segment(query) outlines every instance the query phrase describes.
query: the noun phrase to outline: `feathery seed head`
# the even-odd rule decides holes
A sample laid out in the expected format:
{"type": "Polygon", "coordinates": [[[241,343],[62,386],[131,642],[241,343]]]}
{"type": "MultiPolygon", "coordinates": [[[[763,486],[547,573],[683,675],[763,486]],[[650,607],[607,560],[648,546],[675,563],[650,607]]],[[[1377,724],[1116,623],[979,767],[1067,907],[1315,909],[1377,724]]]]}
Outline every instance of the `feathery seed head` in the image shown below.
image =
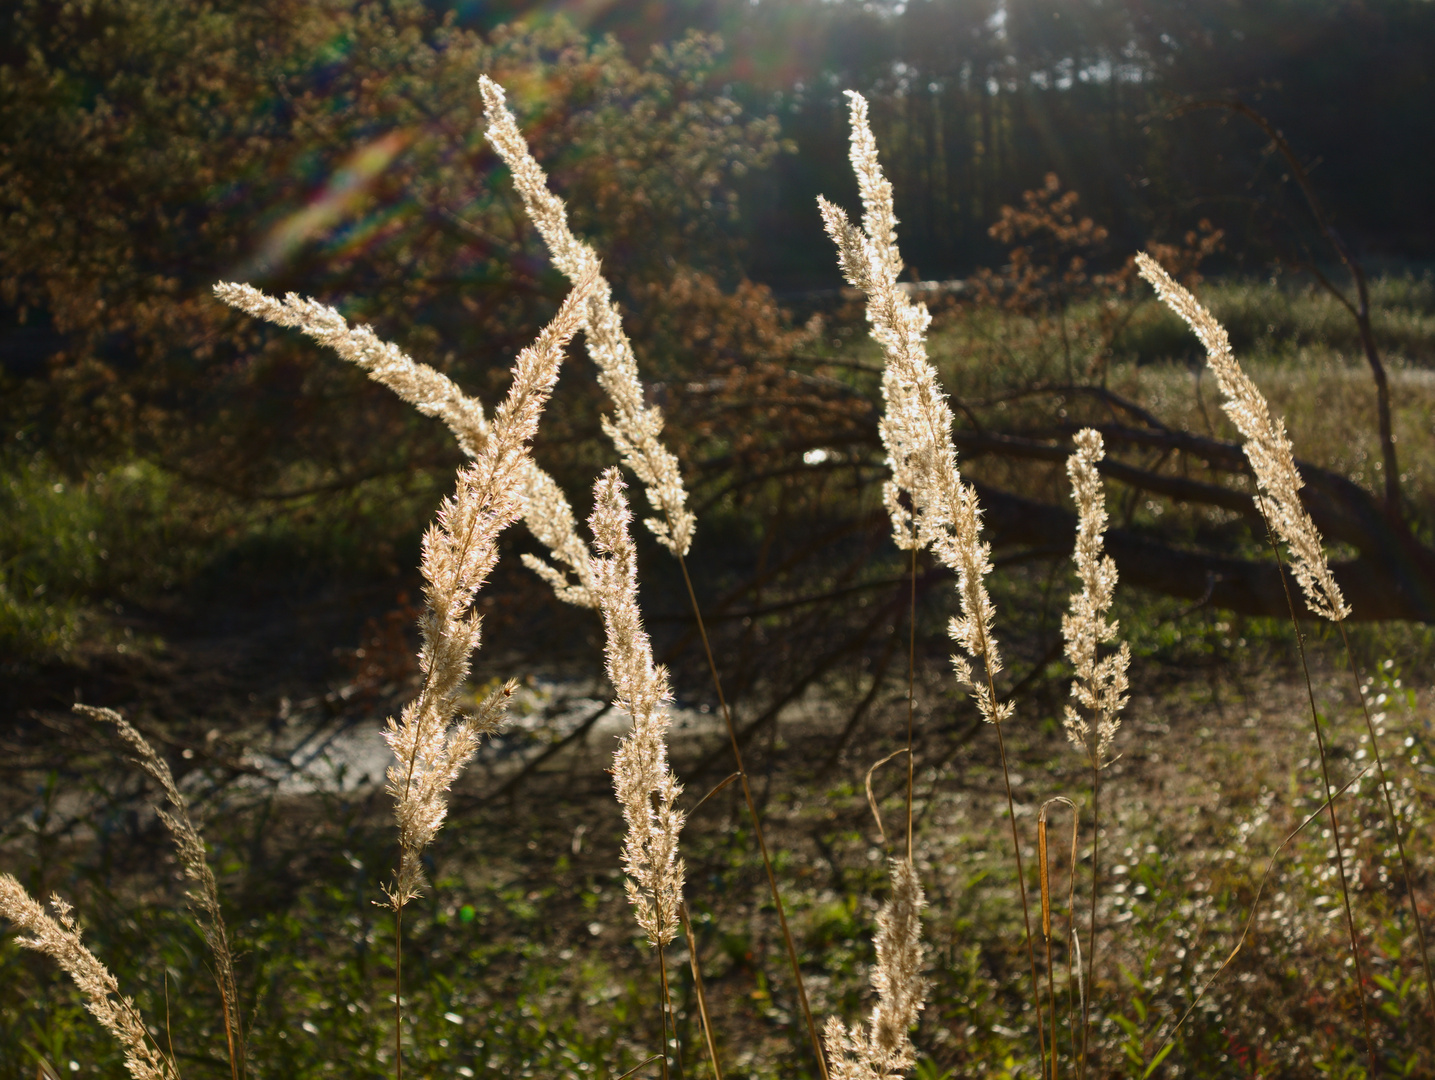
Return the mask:
{"type": "Polygon", "coordinates": [[[1267,401],[1234,357],[1225,328],[1184,288],[1172,279],[1156,261],[1143,252],[1135,256],[1140,274],[1153,286],[1159,298],[1191,327],[1207,351],[1208,362],[1224,397],[1223,408],[1243,436],[1244,448],[1261,493],[1254,499],[1268,523],[1289,548],[1293,572],[1313,613],[1334,622],[1343,621],[1351,612],[1328,565],[1320,533],[1298,497],[1302,482],[1282,419],[1272,416],[1267,401]]]}
{"type": "Polygon", "coordinates": [[[613,779],[626,826],[623,851],[627,891],[639,924],[654,947],[668,944],[677,934],[685,868],[677,853],[684,816],[675,806],[682,789],[668,764],[666,740],[670,694],[666,670],[655,665],[638,604],[636,553],[629,531],[631,517],[619,471],[611,467],[597,480],[591,526],[601,558],[594,559],[594,588],[605,623],[607,672],[615,690],[617,707],[632,719],[632,728],[622,737],[614,758],[613,779]]]}
{"type": "Polygon", "coordinates": [[[1083,589],[1070,595],[1069,612],[1063,616],[1062,628],[1067,656],[1077,671],[1070,693],[1095,721],[1096,745],[1091,745],[1091,725],[1077,708],[1069,704],[1065,707],[1065,726],[1070,742],[1090,756],[1097,769],[1106,764],[1126,700],[1129,646],[1124,642],[1114,654],[1098,659],[1099,645],[1115,640],[1119,625],[1108,618],[1118,574],[1114,561],[1102,553],[1107,516],[1098,465],[1105,455],[1101,434],[1093,429],[1084,429],[1075,436],[1076,449],[1066,463],[1078,511],[1078,525],[1073,558],[1083,589]]]}
{"type": "MultiPolygon", "coordinates": [[[[289,292],[283,302],[245,284],[221,283],[213,288],[217,297],[241,311],[274,324],[297,329],[330,348],[423,413],[444,421],[467,456],[475,459],[487,445],[491,427],[480,402],[466,394],[446,376],[427,365],[416,362],[396,346],[381,340],[366,326],[351,327],[337,310],[289,292]]],[[[534,537],[547,547],[562,570],[529,555],[523,561],[553,587],[560,599],[582,606],[593,606],[588,589],[588,549],[577,534],[575,516],[555,481],[529,459],[526,464],[523,517],[534,537]]]]}
{"type": "Polygon", "coordinates": [[[485,75],[479,80],[489,126],[487,138],[510,169],[528,215],[547,245],[556,267],[573,282],[588,274],[596,275],[596,286],[583,314],[587,349],[598,370],[598,380],[614,407],[614,415],[602,418],[603,427],[622,459],[643,484],[649,503],[659,515],[644,521],[661,543],[679,557],[688,553],[697,521],[686,505],[687,496],[677,459],[662,441],[663,418],[660,410],[646,404],[635,355],[622,326],[621,314],[612,299],[610,283],[600,275],[597,254],[572,234],[563,202],[549,190],[547,177],[533,156],[507,105],[503,88],[485,75]]]}
{"type": "Polygon", "coordinates": [[[243,1066],[243,1044],[239,997],[227,935],[220,905],[217,882],[208,861],[204,842],[190,815],[187,801],[176,784],[169,766],[142,734],[114,710],[77,704],[72,708],[76,713],[113,725],[134,753],[133,760],[161,786],[173,812],[157,808],[157,815],[170,832],[186,876],[195,886],[186,896],[196,914],[202,934],[214,958],[217,980],[225,1004],[227,1029],[234,1059],[243,1066]]]}
{"type": "Polygon", "coordinates": [[[839,261],[847,280],[867,294],[867,318],[884,353],[883,389],[884,411],[879,427],[893,479],[884,487],[884,500],[898,547],[905,549],[928,547],[956,575],[960,614],[949,623],[949,633],[965,655],[953,657],[955,674],[977,700],[982,716],[997,724],[1012,715],[1012,704],[996,699],[993,680],[1003,666],[993,631],[994,611],[984,583],[991,570],[989,546],[981,541],[981,511],[975,489],[961,478],[951,433],[953,415],[926,351],[925,336],[931,317],[923,304],[913,304],[897,285],[902,266],[896,243],[892,189],[882,172],[863,97],[850,90],[851,160],[863,201],[863,230],[856,229],[841,210],[821,197],[818,202],[826,229],[837,245],[839,261]],[[904,492],[910,501],[910,511],[901,500],[904,492]]]}
{"type": "Polygon", "coordinates": [[[924,953],[921,937],[921,913],[925,906],[925,897],[913,864],[904,858],[890,861],[892,892],[878,914],[875,942],[877,958],[870,980],[879,997],[867,1025],[857,1024],[850,1030],[835,1016],[828,1019],[824,1034],[831,1074],[837,1080],[901,1080],[917,1061],[910,1033],[924,1004],[927,985],[920,972],[924,953]]]}
{"type": "Polygon", "coordinates": [[[420,622],[422,642],[418,660],[424,679],[419,696],[387,725],[385,736],[397,759],[388,771],[388,792],[395,798],[401,850],[399,875],[388,894],[395,909],[417,896],[423,885],[420,856],[446,820],[448,790],[477,750],[480,739],[500,726],[513,684],[496,689],[476,712],[451,726],[480,636],[480,621],[472,609],[474,597],[497,562],[499,533],[519,518],[525,507],[524,488],[531,480],[528,446],[556,379],[563,349],[581,324],[581,311],[596,282],[591,272],[570,292],[554,319],[515,360],[511,390],[494,414],[491,432],[481,452],[459,474],[455,493],[445,499],[423,539],[421,560],[426,608],[420,622]]]}
{"type": "Polygon", "coordinates": [[[0,915],[29,936],[18,939],[21,946],[49,955],[72,979],[84,998],[87,1009],[117,1040],[125,1052],[125,1064],[134,1080],[178,1080],[178,1072],[171,1061],[154,1045],[132,998],[121,996],[118,983],[112,973],[83,943],[81,932],[70,905],[57,896],[52,896],[53,918],[10,874],[0,874],[0,915]]]}

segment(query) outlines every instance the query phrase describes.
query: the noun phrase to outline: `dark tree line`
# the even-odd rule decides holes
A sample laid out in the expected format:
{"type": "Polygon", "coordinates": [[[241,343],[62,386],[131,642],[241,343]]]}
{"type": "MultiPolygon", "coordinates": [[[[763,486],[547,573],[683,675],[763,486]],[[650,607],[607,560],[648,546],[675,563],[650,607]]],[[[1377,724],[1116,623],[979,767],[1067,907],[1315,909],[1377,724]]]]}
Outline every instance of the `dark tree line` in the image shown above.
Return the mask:
{"type": "Polygon", "coordinates": [[[1205,216],[1227,231],[1229,263],[1255,268],[1301,244],[1302,220],[1291,178],[1260,133],[1215,114],[1169,115],[1183,100],[1235,98],[1258,108],[1305,156],[1334,216],[1357,249],[1372,257],[1427,261],[1435,250],[1435,206],[1424,179],[1435,171],[1435,6],[1423,0],[916,0],[901,4],[834,0],[695,0],[661,5],[614,4],[594,26],[641,46],[692,25],[722,32],[730,49],[722,77],[742,100],[775,110],[798,150],[755,179],[748,193],[749,273],[782,288],[804,288],[836,278],[812,207],[815,193],[847,197],[845,88],[860,89],[874,104],[874,125],[894,184],[908,261],[928,277],[959,276],[1002,255],[985,232],[1001,207],[1052,171],[1081,195],[1085,211],[1110,227],[1112,256],[1122,258],[1151,237],[1174,236],[1205,216]]]}

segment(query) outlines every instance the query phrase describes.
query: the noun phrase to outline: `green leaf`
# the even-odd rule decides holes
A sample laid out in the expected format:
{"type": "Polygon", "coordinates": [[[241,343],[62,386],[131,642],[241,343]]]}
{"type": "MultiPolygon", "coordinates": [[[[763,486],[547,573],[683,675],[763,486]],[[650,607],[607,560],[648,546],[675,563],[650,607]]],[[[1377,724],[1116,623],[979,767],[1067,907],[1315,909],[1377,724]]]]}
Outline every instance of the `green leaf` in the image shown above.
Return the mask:
{"type": "Polygon", "coordinates": [[[1174,1048],[1174,1041],[1168,1041],[1161,1049],[1151,1061],[1142,1075],[1142,1080],[1147,1080],[1158,1066],[1162,1063],[1174,1048]]]}

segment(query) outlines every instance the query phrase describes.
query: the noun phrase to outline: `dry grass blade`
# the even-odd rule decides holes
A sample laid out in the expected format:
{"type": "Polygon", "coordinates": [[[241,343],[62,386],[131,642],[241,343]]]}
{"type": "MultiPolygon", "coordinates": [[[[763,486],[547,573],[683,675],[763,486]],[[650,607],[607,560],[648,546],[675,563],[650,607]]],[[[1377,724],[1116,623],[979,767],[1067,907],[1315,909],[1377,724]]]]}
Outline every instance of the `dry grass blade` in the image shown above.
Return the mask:
{"type": "Polygon", "coordinates": [[[688,813],[689,818],[707,802],[740,778],[740,773],[734,772],[722,780],[698,801],[688,813]]]}
{"type": "Polygon", "coordinates": [[[881,841],[885,845],[887,841],[872,783],[873,776],[878,768],[900,755],[905,754],[911,755],[910,747],[902,747],[876,762],[867,771],[864,783],[867,800],[877,827],[881,841]]]}
{"type": "Polygon", "coordinates": [[[185,876],[197,887],[186,895],[199,920],[202,934],[215,962],[215,975],[221,995],[229,1058],[233,1080],[239,1080],[245,1073],[243,1029],[232,957],[219,899],[217,883],[208,861],[205,844],[189,813],[188,802],[178,788],[168,765],[145,738],[116,711],[77,704],[73,708],[75,712],[112,725],[133,751],[133,761],[161,785],[173,812],[157,809],[158,815],[172,836],[185,876]]]}
{"type": "Polygon", "coordinates": [[[639,1070],[656,1061],[660,1061],[660,1055],[653,1055],[640,1062],[635,1066],[619,1076],[615,1080],[627,1080],[636,1074],[639,1070]]]}
{"type": "MultiPolygon", "coordinates": [[[[1055,1080],[1058,1074],[1057,1029],[1052,951],[1050,871],[1048,852],[1048,810],[1056,804],[1065,804],[1072,812],[1071,862],[1068,903],[1069,919],[1068,925],[1069,942],[1076,942],[1076,949],[1079,956],[1079,942],[1072,930],[1074,925],[1074,890],[1079,822],[1079,815],[1075,803],[1066,797],[1058,796],[1045,801],[1038,811],[1038,848],[1039,878],[1042,912],[1042,925],[1046,954],[1049,1011],[1051,1020],[1050,1055],[1050,1076],[1055,1080]]],[[[1068,984],[1071,979],[1070,961],[1068,967],[1068,984]]],[[[1075,1044],[1075,1030],[1071,1033],[1075,1044]]]]}
{"type": "Polygon", "coordinates": [[[704,1037],[714,1072],[714,1080],[722,1080],[723,1075],[716,1047],[715,1039],[708,1008],[704,982],[702,976],[696,937],[692,929],[690,913],[684,900],[680,905],[680,917],[689,947],[690,966],[692,972],[704,1037]]]}
{"type": "Polygon", "coordinates": [[[1039,881],[1042,927],[1044,937],[1049,941],[1051,934],[1051,912],[1047,828],[1047,820],[1044,812],[1038,816],[1038,847],[1039,881]]]}

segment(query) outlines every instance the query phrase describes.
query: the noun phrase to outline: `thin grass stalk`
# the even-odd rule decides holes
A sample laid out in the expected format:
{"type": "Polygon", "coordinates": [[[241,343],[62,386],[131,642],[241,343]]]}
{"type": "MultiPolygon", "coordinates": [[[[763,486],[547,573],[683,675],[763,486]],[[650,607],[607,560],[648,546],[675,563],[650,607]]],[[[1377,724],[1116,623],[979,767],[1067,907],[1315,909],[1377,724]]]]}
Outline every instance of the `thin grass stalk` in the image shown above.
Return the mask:
{"type": "Polygon", "coordinates": [[[669,1057],[670,1047],[674,1058],[674,1064],[678,1066],[676,1071],[681,1075],[681,1053],[677,1043],[676,1030],[676,1018],[672,1014],[671,994],[666,967],[664,947],[660,944],[656,950],[658,962],[662,997],[661,1002],[663,1048],[661,1072],[665,1080],[670,1076],[669,1057]],[[672,1041],[669,1040],[669,1024],[672,1020],[672,1041]]]}
{"type": "MultiPolygon", "coordinates": [[[[1079,954],[1079,945],[1073,951],[1074,931],[1074,893],[1079,833],[1079,816],[1076,804],[1064,796],[1056,796],[1044,801],[1038,812],[1038,840],[1039,878],[1042,906],[1042,929],[1046,944],[1048,997],[1051,1014],[1051,1078],[1055,1080],[1058,1074],[1058,1043],[1056,1009],[1054,990],[1054,965],[1052,955],[1052,926],[1048,831],[1048,817],[1050,808],[1056,804],[1063,804],[1072,812],[1072,827],[1068,883],[1067,968],[1069,1001],[1072,978],[1072,952],[1079,954]]],[[[1076,1028],[1071,1010],[1068,1009],[1068,1024],[1072,1037],[1074,1060],[1077,1052],[1076,1028]]]]}
{"type": "Polygon", "coordinates": [[[1328,806],[1365,775],[1368,767],[1350,778],[1319,807],[1290,832],[1272,854],[1259,881],[1257,890],[1241,934],[1228,956],[1204,984],[1174,1026],[1143,1075],[1142,1080],[1146,1080],[1165,1057],[1184,1024],[1195,1011],[1207,992],[1240,952],[1254,925],[1262,895],[1280,854],[1301,832],[1325,813],[1328,806]]]}
{"type": "Polygon", "coordinates": [[[915,656],[917,575],[917,548],[914,544],[911,553],[911,574],[908,693],[907,708],[907,788],[906,792],[907,860],[913,862],[913,840],[914,756],[913,752],[914,728],[915,656]]]}
{"type": "Polygon", "coordinates": [[[689,947],[690,963],[694,980],[694,985],[705,1042],[714,1073],[714,1080],[722,1080],[723,1076],[708,1009],[704,983],[702,976],[696,936],[692,928],[689,910],[685,901],[680,904],[679,914],[689,947]]]}
{"type": "Polygon", "coordinates": [[[1095,987],[1096,953],[1099,883],[1099,854],[1100,820],[1099,816],[1100,768],[1093,763],[1093,809],[1092,890],[1089,919],[1089,944],[1086,965],[1086,981],[1087,991],[1082,997],[1082,1030],[1080,1075],[1084,1078],[1087,1072],[1089,1057],[1090,1007],[1095,987]]]}
{"type": "MultiPolygon", "coordinates": [[[[1021,853],[1019,834],[1015,819],[1014,804],[1008,761],[1005,749],[1001,722],[994,723],[996,731],[1009,817],[1017,874],[1018,891],[1022,909],[1032,985],[1041,1060],[1041,1072],[1045,1074],[1047,1066],[1043,1016],[1040,1004],[1040,984],[1037,971],[1031,926],[1023,859],[1021,853]]],[[[995,699],[994,686],[990,691],[995,699]]],[[[989,687],[992,678],[988,675],[989,687]]]]}
{"type": "Polygon", "coordinates": [[[1435,1022],[1435,983],[1432,979],[1430,959],[1403,839],[1385,771],[1376,733],[1362,686],[1343,619],[1335,623],[1339,629],[1362,712],[1377,769],[1377,776],[1381,787],[1391,826],[1395,838],[1408,900],[1416,930],[1426,984],[1427,1003],[1430,1009],[1432,1022],[1435,1022]]]}
{"type": "Polygon", "coordinates": [[[1051,1080],[1057,1080],[1058,1071],[1057,1058],[1057,1030],[1051,934],[1051,913],[1047,821],[1044,807],[1038,818],[1038,849],[1040,894],[1042,914],[1042,928],[1045,945],[1048,1000],[1051,1025],[1051,1041],[1050,1070],[1051,1080]]]}
{"type": "Polygon", "coordinates": [[[401,946],[403,905],[399,904],[395,909],[395,1019],[394,1038],[395,1072],[396,1080],[402,1080],[402,951],[401,946]]]}
{"type": "Polygon", "coordinates": [[[753,796],[734,721],[723,691],[708,635],[684,556],[678,552],[678,560],[703,647],[710,674],[730,740],[739,779],[758,845],[791,967],[798,998],[821,1075],[823,1080],[829,1080],[829,1069],[811,1010],[793,937],[790,930],[761,820],[753,796]]]}
{"type": "Polygon", "coordinates": [[[1067,923],[1068,1028],[1071,1037],[1073,1061],[1078,1059],[1077,1031],[1072,1003],[1072,988],[1074,983],[1080,1001],[1084,1004],[1086,997],[1082,981],[1084,976],[1079,937],[1075,921],[1075,887],[1078,859],[1079,825],[1079,813],[1076,803],[1062,799],[1068,802],[1073,816],[1069,866],[1068,888],[1067,923]],[[1075,960],[1075,978],[1073,981],[1073,956],[1075,960]]]}
{"type": "Polygon", "coordinates": [[[1264,508],[1258,501],[1257,505],[1265,522],[1268,540],[1274,553],[1287,602],[1308,695],[1313,727],[1317,740],[1323,782],[1336,856],[1336,863],[1355,974],[1354,978],[1361,1009],[1371,1078],[1379,1076],[1372,1029],[1364,984],[1364,976],[1344,865],[1344,858],[1334,794],[1330,781],[1326,747],[1313,690],[1313,684],[1309,671],[1303,635],[1286,575],[1284,560],[1264,508]]]}
{"type": "Polygon", "coordinates": [[[635,1066],[619,1076],[616,1080],[628,1080],[641,1069],[654,1062],[660,1060],[660,1055],[652,1055],[640,1062],[635,1066]]]}

